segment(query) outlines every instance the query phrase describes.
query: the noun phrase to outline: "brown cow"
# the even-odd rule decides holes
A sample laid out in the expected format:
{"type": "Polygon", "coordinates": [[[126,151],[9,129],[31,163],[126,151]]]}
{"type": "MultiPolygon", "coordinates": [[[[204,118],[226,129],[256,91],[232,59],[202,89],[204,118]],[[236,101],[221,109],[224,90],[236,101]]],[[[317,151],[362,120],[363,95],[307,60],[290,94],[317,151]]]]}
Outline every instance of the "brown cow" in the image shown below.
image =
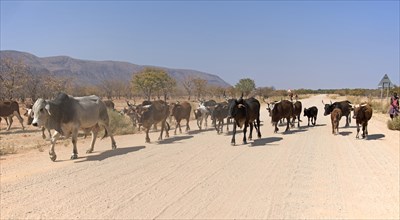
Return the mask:
{"type": "Polygon", "coordinates": [[[356,119],[357,129],[357,133],[356,138],[359,138],[359,134],[360,128],[359,126],[361,123],[363,131],[362,137],[364,138],[367,138],[368,134],[367,125],[368,127],[368,122],[371,118],[373,113],[371,106],[365,103],[366,104],[361,104],[361,105],[354,108],[353,120],[354,119],[356,119]]]}
{"type": "Polygon", "coordinates": [[[284,100],[270,104],[268,104],[268,108],[267,109],[270,113],[272,123],[275,127],[274,133],[275,133],[279,130],[277,126],[280,119],[286,118],[287,122],[287,126],[285,131],[289,131],[290,118],[292,118],[294,109],[293,104],[291,101],[285,100],[284,100]]]}
{"type": "Polygon", "coordinates": [[[332,134],[336,135],[337,134],[339,133],[339,122],[342,116],[342,112],[341,109],[337,108],[335,108],[331,113],[332,132],[332,134]],[[336,133],[335,134],[335,129],[338,132],[336,133]]]}
{"type": "Polygon", "coordinates": [[[20,114],[19,108],[19,104],[15,101],[9,100],[5,101],[0,101],[0,117],[2,117],[8,119],[9,123],[7,129],[5,130],[9,131],[13,122],[12,117],[15,115],[21,124],[23,130],[24,130],[23,119],[20,114]]]}
{"type": "Polygon", "coordinates": [[[186,131],[189,131],[190,129],[189,123],[191,110],[192,109],[191,104],[185,101],[181,103],[179,103],[179,102],[171,104],[171,116],[175,116],[174,117],[176,121],[176,125],[174,133],[176,136],[176,131],[179,126],[179,130],[181,134],[182,132],[180,123],[182,119],[185,119],[186,121],[186,131]]]}
{"type": "Polygon", "coordinates": [[[139,118],[139,126],[143,126],[146,130],[146,135],[145,142],[147,143],[151,142],[148,134],[151,127],[151,126],[160,122],[161,122],[161,132],[159,137],[158,140],[162,140],[162,135],[165,128],[166,133],[165,137],[169,137],[169,125],[166,121],[169,115],[169,106],[165,102],[161,100],[157,100],[157,101],[148,102],[152,104],[144,103],[148,105],[143,104],[138,110],[139,118]]]}

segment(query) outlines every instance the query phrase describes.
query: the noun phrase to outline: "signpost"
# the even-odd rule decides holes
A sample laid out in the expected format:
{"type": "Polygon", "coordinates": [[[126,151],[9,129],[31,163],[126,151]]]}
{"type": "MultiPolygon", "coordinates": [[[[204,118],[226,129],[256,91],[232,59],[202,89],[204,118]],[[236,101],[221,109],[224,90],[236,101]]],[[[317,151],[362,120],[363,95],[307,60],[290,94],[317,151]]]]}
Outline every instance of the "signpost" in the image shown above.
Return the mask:
{"type": "Polygon", "coordinates": [[[390,88],[394,86],[393,84],[387,75],[386,73],[383,78],[381,80],[378,85],[378,88],[381,88],[381,101],[383,98],[383,93],[385,86],[387,89],[387,99],[389,95],[389,92],[390,88]]]}

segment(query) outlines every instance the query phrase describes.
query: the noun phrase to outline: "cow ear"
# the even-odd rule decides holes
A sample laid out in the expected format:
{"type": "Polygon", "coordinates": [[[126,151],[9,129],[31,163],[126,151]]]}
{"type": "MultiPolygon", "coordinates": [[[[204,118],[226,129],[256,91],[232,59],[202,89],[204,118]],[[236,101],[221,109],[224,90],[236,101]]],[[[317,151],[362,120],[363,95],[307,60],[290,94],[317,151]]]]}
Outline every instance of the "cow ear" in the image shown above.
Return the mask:
{"type": "Polygon", "coordinates": [[[45,108],[49,115],[51,115],[50,110],[50,105],[48,102],[45,106],[45,108]]]}

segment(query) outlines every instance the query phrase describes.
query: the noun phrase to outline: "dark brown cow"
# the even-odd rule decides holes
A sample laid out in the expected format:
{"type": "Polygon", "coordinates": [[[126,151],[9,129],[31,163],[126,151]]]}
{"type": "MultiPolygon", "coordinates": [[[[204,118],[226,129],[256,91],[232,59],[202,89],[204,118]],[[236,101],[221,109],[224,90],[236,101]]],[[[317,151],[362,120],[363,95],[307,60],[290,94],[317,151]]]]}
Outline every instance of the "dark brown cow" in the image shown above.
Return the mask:
{"type": "Polygon", "coordinates": [[[8,123],[7,131],[10,130],[11,126],[13,122],[12,117],[15,115],[21,124],[23,130],[24,130],[23,119],[20,114],[19,108],[19,104],[15,101],[10,100],[12,101],[10,101],[0,101],[0,117],[2,117],[6,119],[8,119],[9,125],[8,123]]]}
{"type": "Polygon", "coordinates": [[[302,122],[300,118],[300,117],[302,110],[302,103],[300,101],[296,101],[293,105],[294,108],[293,113],[294,116],[293,117],[292,126],[294,126],[294,123],[297,117],[298,124],[298,127],[300,127],[300,122],[302,122]]]}
{"type": "MultiPolygon", "coordinates": [[[[214,125],[217,132],[219,134],[223,132],[224,120],[224,119],[228,117],[228,103],[226,102],[221,102],[223,103],[218,103],[215,107],[212,113],[212,118],[215,120],[214,125]]],[[[227,121],[227,131],[229,131],[228,122],[228,118],[227,121]]]]}
{"type": "Polygon", "coordinates": [[[156,100],[158,101],[153,101],[149,105],[147,101],[145,105],[141,106],[138,112],[139,116],[139,126],[143,126],[146,130],[146,136],[145,141],[146,143],[150,143],[150,139],[148,134],[151,127],[151,126],[160,122],[161,122],[161,132],[159,137],[158,140],[162,140],[162,135],[165,128],[166,133],[165,137],[169,137],[169,125],[166,121],[169,115],[169,106],[165,102],[161,100],[156,100]]]}
{"type": "Polygon", "coordinates": [[[287,100],[283,100],[272,104],[269,104],[267,110],[270,111],[272,125],[273,124],[275,127],[274,133],[277,133],[279,129],[278,129],[277,125],[280,120],[286,118],[287,124],[286,130],[284,131],[288,131],[289,129],[290,120],[293,116],[294,107],[292,102],[287,100]]]}
{"type": "Polygon", "coordinates": [[[342,116],[342,112],[341,109],[337,108],[335,108],[331,113],[332,132],[332,134],[336,135],[337,134],[339,133],[339,122],[342,116]],[[335,130],[337,131],[335,134],[335,130]]]}
{"type": "Polygon", "coordinates": [[[171,104],[171,116],[174,116],[176,123],[174,134],[176,135],[176,131],[179,126],[179,130],[181,134],[182,132],[180,123],[182,119],[185,119],[186,121],[186,131],[189,131],[190,129],[189,123],[190,119],[190,115],[192,107],[191,108],[191,104],[185,101],[181,103],[179,103],[179,102],[171,104]]]}
{"type": "Polygon", "coordinates": [[[373,111],[370,105],[366,104],[361,104],[361,105],[354,108],[354,112],[353,119],[356,119],[357,131],[356,139],[357,138],[359,138],[359,134],[360,128],[359,126],[361,123],[363,131],[362,137],[364,138],[367,138],[368,134],[368,128],[367,130],[368,122],[371,118],[373,113],[373,111]]]}
{"type": "Polygon", "coordinates": [[[342,116],[345,116],[346,118],[346,122],[345,127],[348,127],[351,121],[351,111],[353,110],[350,102],[346,100],[347,101],[336,102],[329,104],[325,104],[322,100],[322,102],[324,105],[324,116],[326,116],[330,114],[334,109],[335,108],[339,108],[342,112],[342,116]]]}

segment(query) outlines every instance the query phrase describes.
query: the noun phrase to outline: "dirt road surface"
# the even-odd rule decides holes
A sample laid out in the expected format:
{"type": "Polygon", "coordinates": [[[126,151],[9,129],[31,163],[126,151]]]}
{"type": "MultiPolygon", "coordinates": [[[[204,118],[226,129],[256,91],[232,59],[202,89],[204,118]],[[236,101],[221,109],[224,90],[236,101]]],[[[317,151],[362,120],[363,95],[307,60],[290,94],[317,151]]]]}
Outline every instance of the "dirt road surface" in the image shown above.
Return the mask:
{"type": "MultiPolygon", "coordinates": [[[[369,140],[356,140],[355,122],[348,128],[344,128],[344,117],[340,122],[340,135],[332,136],[329,116],[324,117],[321,100],[330,101],[326,96],[316,96],[302,101],[304,107],[316,106],[320,109],[316,127],[307,127],[307,119],[302,117],[301,128],[293,128],[289,133],[283,133],[284,127],[274,134],[267,111],[262,107],[262,138],[251,141],[246,145],[241,145],[242,133],[237,134],[237,146],[230,146],[231,135],[225,134],[217,135],[214,129],[199,132],[193,120],[191,124],[192,131],[174,136],[172,131],[170,138],[157,142],[158,133],[150,133],[151,143],[146,145],[144,134],[116,136],[118,148],[112,152],[110,139],[98,140],[93,154],[85,154],[90,138],[78,140],[79,160],[70,160],[71,146],[62,141],[56,145],[57,161],[53,162],[48,158],[49,141],[42,152],[35,150],[1,157],[1,207],[0,214],[1,219],[182,219],[301,219],[305,218],[318,219],[399,219],[399,149],[400,132],[387,130],[385,119],[375,115],[369,123],[369,140]]],[[[40,133],[36,131],[28,134],[40,140],[40,133]]],[[[5,141],[8,135],[3,129],[0,134],[5,141]]]]}

